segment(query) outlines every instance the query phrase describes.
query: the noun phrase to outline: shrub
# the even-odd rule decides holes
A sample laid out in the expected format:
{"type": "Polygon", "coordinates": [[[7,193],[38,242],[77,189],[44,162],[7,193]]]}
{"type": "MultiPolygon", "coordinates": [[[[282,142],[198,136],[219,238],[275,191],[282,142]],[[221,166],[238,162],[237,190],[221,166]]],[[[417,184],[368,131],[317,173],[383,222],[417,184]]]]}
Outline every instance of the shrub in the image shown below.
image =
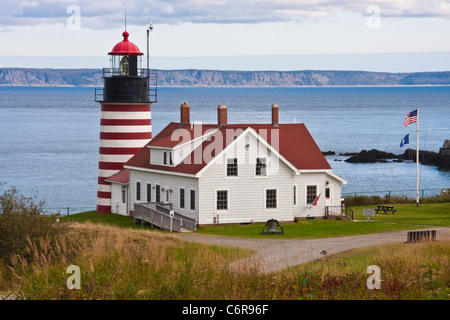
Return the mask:
{"type": "MultiPolygon", "coordinates": [[[[56,215],[52,215],[48,216],[43,214],[44,212],[43,208],[44,202],[35,203],[32,198],[28,198],[22,195],[14,186],[0,194],[0,259],[3,259],[6,264],[10,263],[11,255],[16,254],[27,256],[27,252],[26,247],[29,241],[34,242],[41,238],[46,237],[54,244],[56,239],[64,230],[65,226],[56,222],[56,215]]],[[[4,185],[0,184],[0,191],[4,185]]]]}

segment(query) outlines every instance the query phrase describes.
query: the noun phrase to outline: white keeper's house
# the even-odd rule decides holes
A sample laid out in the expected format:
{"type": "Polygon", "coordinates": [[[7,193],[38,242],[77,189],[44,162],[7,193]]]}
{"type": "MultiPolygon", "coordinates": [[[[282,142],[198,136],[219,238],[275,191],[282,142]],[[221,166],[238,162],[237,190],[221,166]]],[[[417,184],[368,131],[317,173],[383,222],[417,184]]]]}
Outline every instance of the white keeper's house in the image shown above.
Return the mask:
{"type": "Polygon", "coordinates": [[[190,106],[184,102],[180,108],[180,122],[171,122],[147,144],[124,164],[124,169],[106,180],[111,183],[111,211],[122,215],[134,215],[134,204],[151,202],[168,203],[175,212],[195,219],[198,225],[234,223],[265,222],[270,219],[287,222],[295,218],[320,217],[325,216],[326,208],[341,208],[341,186],[348,182],[334,173],[329,164],[304,124],[278,124],[278,105],[272,105],[272,122],[265,124],[227,124],[227,108],[223,104],[218,107],[218,121],[214,124],[190,123],[190,106]]]}

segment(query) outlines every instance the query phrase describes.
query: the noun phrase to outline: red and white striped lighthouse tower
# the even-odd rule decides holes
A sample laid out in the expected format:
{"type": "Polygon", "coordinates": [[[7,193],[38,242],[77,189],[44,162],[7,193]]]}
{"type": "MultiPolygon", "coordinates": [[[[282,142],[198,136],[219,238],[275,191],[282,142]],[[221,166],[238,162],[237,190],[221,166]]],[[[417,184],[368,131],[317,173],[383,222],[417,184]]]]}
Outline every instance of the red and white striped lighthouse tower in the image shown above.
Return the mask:
{"type": "Polygon", "coordinates": [[[142,55],[137,46],[128,40],[129,32],[123,31],[123,40],[115,45],[109,54],[111,63],[110,68],[103,68],[104,88],[95,90],[96,101],[101,103],[100,141],[99,148],[99,165],[97,199],[97,212],[104,213],[111,213],[111,184],[105,180],[123,169],[123,165],[139,150],[150,141],[152,137],[151,114],[151,103],[156,102],[156,74],[150,73],[147,65],[147,69],[142,69],[142,55]]]}

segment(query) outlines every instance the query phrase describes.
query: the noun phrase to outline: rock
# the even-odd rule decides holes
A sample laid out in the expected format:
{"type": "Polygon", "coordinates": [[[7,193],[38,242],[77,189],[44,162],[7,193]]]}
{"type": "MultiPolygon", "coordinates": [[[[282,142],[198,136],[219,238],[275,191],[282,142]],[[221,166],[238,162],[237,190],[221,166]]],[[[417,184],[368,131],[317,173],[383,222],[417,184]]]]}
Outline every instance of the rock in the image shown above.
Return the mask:
{"type": "Polygon", "coordinates": [[[438,167],[444,169],[450,169],[450,139],[446,139],[448,140],[445,140],[442,148],[440,148],[439,154],[438,167]]]}
{"type": "MultiPolygon", "coordinates": [[[[439,153],[434,152],[430,151],[419,150],[419,162],[423,164],[428,165],[438,166],[440,155],[439,157],[439,153]]],[[[403,154],[398,156],[398,159],[416,161],[416,150],[412,149],[407,149],[403,154]]]]}
{"type": "Polygon", "coordinates": [[[368,151],[364,150],[363,149],[360,153],[345,160],[346,162],[355,163],[368,163],[383,162],[387,162],[386,159],[394,159],[398,157],[398,156],[392,153],[381,151],[374,149],[368,151]]]}
{"type": "MultiPolygon", "coordinates": [[[[374,149],[367,151],[363,150],[359,153],[341,153],[342,156],[351,156],[344,161],[351,163],[374,163],[378,162],[381,163],[390,162],[386,159],[394,159],[391,161],[400,163],[406,161],[416,161],[416,150],[412,149],[407,149],[403,154],[397,155],[387,152],[386,152],[374,149]]],[[[441,147],[438,153],[432,151],[420,150],[419,153],[419,163],[426,165],[437,166],[438,168],[446,170],[450,169],[450,139],[446,139],[442,148],[441,147]]]]}

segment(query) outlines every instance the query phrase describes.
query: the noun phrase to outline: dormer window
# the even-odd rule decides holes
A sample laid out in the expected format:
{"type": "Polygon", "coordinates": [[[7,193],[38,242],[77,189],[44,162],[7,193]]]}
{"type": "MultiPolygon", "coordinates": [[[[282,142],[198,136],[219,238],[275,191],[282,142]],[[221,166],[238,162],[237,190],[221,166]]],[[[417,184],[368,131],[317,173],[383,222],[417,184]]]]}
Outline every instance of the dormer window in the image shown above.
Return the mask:
{"type": "Polygon", "coordinates": [[[173,166],[172,152],[170,151],[163,151],[163,165],[166,165],[173,166]]]}

